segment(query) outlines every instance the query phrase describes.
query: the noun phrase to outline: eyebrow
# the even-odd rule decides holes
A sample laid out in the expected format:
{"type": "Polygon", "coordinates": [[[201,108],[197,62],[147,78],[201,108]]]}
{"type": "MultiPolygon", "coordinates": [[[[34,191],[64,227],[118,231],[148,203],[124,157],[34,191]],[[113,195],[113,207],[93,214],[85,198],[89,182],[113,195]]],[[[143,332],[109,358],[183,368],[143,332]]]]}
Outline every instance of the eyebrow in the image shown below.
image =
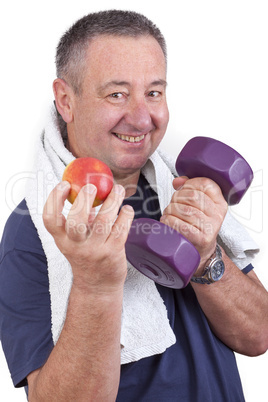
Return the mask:
{"type": "MultiPolygon", "coordinates": [[[[121,81],[113,80],[101,85],[98,89],[99,93],[100,92],[104,91],[110,87],[117,86],[125,86],[129,87],[130,85],[130,83],[126,81],[121,81]]],[[[166,87],[167,86],[167,82],[165,80],[161,79],[160,79],[152,82],[151,82],[149,86],[162,86],[166,87]]]]}
{"type": "Polygon", "coordinates": [[[166,87],[167,85],[167,81],[162,79],[158,79],[160,80],[153,81],[151,84],[151,86],[158,86],[158,85],[166,87]]]}

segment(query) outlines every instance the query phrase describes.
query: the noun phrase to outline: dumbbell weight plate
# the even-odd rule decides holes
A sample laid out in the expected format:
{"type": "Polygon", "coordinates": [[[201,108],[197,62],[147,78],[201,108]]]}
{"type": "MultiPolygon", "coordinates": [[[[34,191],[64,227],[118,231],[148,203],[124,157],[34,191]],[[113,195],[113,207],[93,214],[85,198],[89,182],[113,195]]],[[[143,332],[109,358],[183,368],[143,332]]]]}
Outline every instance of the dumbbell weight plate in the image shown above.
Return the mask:
{"type": "Polygon", "coordinates": [[[230,206],[238,203],[244,195],[253,180],[253,173],[251,168],[247,162],[237,151],[225,144],[217,140],[207,137],[195,137],[190,140],[186,144],[179,155],[176,162],[176,169],[179,175],[186,176],[190,178],[201,177],[209,178],[217,183],[221,188],[224,197],[230,206]]]}
{"type": "Polygon", "coordinates": [[[156,282],[164,286],[179,289],[185,287],[189,282],[200,262],[200,257],[198,252],[194,246],[182,235],[175,230],[160,222],[147,218],[141,218],[133,221],[126,244],[126,255],[129,262],[137,269],[145,275],[156,282]]]}

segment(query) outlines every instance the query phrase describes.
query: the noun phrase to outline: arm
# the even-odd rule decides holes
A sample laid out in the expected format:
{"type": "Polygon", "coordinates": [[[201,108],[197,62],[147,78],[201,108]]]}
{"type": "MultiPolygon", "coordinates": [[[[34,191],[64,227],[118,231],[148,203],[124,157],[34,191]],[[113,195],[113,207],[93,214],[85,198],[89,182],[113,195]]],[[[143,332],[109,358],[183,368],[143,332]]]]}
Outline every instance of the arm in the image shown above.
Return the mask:
{"type": "Polygon", "coordinates": [[[58,247],[70,262],[73,273],[73,283],[69,299],[65,323],[58,341],[44,366],[30,374],[28,378],[30,402],[39,401],[69,401],[73,400],[90,401],[115,401],[118,390],[120,371],[120,338],[123,289],[127,268],[124,246],[133,216],[133,210],[126,207],[122,208],[117,218],[117,214],[124,197],[124,189],[120,186],[115,186],[96,217],[92,214],[91,209],[96,191],[95,186],[85,186],[73,205],[66,221],[61,212],[69,191],[68,183],[62,183],[55,188],[49,197],[44,210],[44,222],[47,229],[53,236],[58,247]]]}
{"type": "MultiPolygon", "coordinates": [[[[251,272],[247,275],[243,274],[227,256],[223,251],[223,257],[226,269],[222,278],[219,282],[207,285],[191,283],[201,307],[204,312],[213,331],[225,344],[235,351],[247,355],[254,356],[264,353],[268,347],[268,294],[255,274],[251,272]]],[[[181,177],[175,179],[173,185],[176,190],[169,206],[165,210],[161,221],[175,228],[189,239],[199,251],[202,260],[194,276],[201,276],[204,270],[205,264],[215,250],[217,236],[227,211],[227,205],[222,196],[220,188],[209,179],[199,178],[187,180],[181,177]]]]}

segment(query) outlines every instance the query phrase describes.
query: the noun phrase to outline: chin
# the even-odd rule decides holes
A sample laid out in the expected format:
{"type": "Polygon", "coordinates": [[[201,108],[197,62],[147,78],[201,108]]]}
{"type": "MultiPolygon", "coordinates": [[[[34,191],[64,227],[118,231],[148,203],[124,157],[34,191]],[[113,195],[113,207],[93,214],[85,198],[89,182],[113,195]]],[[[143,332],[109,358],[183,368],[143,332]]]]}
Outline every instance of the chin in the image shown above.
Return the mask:
{"type": "Polygon", "coordinates": [[[139,157],[136,155],[137,156],[128,157],[123,160],[122,159],[118,165],[118,168],[127,171],[129,170],[130,172],[133,171],[140,170],[146,163],[149,157],[139,157]]]}
{"type": "Polygon", "coordinates": [[[127,177],[129,177],[131,182],[131,177],[133,176],[138,177],[142,168],[146,163],[147,159],[142,162],[144,163],[129,163],[129,161],[124,163],[118,164],[116,166],[110,167],[114,176],[115,180],[124,179],[127,181],[127,177]]]}

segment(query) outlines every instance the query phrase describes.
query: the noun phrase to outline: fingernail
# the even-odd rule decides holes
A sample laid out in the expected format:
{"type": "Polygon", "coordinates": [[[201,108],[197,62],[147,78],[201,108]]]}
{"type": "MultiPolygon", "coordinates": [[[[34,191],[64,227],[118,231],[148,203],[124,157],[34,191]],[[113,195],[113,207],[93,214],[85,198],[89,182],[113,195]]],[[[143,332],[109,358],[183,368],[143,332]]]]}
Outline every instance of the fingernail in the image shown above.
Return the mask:
{"type": "Polygon", "coordinates": [[[114,192],[120,195],[123,195],[125,191],[123,186],[122,186],[118,184],[116,184],[115,186],[114,184],[113,190],[114,192]]]}
{"type": "Polygon", "coordinates": [[[59,190],[64,191],[68,188],[70,187],[70,183],[67,181],[63,181],[59,183],[58,188],[59,190]]]}
{"type": "Polygon", "coordinates": [[[164,213],[160,218],[160,222],[164,222],[166,219],[167,217],[164,213]]]}
{"type": "Polygon", "coordinates": [[[132,206],[131,206],[127,204],[123,206],[123,208],[125,211],[126,212],[131,212],[132,213],[134,211],[132,206]]]}
{"type": "Polygon", "coordinates": [[[90,183],[86,185],[83,188],[83,190],[85,193],[92,194],[97,190],[96,186],[90,183]]]}

